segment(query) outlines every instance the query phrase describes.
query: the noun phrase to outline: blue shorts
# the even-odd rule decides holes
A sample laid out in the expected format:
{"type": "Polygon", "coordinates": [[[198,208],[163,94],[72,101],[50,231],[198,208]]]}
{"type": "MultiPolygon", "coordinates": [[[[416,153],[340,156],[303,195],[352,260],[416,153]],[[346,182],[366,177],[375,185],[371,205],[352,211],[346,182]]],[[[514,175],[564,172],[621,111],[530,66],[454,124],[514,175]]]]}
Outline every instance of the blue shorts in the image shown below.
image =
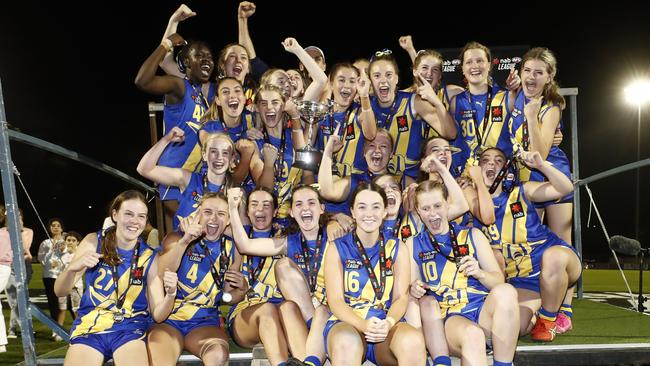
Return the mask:
{"type": "MultiPolygon", "coordinates": [[[[328,335],[333,326],[341,322],[341,320],[328,320],[323,331],[325,351],[326,354],[329,358],[328,347],[328,335]]],[[[378,365],[375,355],[375,343],[367,343],[366,348],[364,359],[378,365]]],[[[366,319],[370,318],[374,316],[380,319],[386,319],[386,312],[383,310],[371,308],[366,315],[366,319]]],[[[404,322],[404,319],[399,320],[404,322]]]]}
{"type": "Polygon", "coordinates": [[[467,319],[471,322],[478,324],[480,314],[483,306],[487,297],[487,296],[484,297],[466,305],[463,308],[460,312],[446,313],[444,321],[445,322],[449,319],[454,316],[459,316],[463,317],[467,319]]]}
{"type": "MultiPolygon", "coordinates": [[[[507,282],[516,288],[526,289],[537,293],[541,292],[540,286],[541,264],[544,251],[549,248],[555,246],[560,246],[565,247],[571,250],[579,257],[574,247],[560,239],[557,235],[550,233],[549,237],[541,244],[536,244],[530,247],[530,253],[525,253],[519,252],[515,253],[516,259],[512,259],[507,256],[504,248],[504,255],[506,262],[506,272],[507,282]],[[525,270],[526,274],[511,272],[514,266],[517,271],[525,270]]],[[[509,247],[516,247],[516,244],[509,247]]]]}
{"type": "Polygon", "coordinates": [[[211,326],[222,327],[224,323],[221,317],[211,317],[207,318],[185,320],[172,320],[168,319],[163,322],[173,327],[179,331],[184,339],[192,330],[202,327],[211,326]]]}
{"type": "Polygon", "coordinates": [[[146,343],[146,333],[144,329],[132,329],[134,330],[114,331],[115,332],[98,333],[76,336],[70,340],[70,345],[81,344],[91,347],[101,353],[106,361],[112,358],[115,351],[125,344],[132,341],[140,340],[146,343]]]}

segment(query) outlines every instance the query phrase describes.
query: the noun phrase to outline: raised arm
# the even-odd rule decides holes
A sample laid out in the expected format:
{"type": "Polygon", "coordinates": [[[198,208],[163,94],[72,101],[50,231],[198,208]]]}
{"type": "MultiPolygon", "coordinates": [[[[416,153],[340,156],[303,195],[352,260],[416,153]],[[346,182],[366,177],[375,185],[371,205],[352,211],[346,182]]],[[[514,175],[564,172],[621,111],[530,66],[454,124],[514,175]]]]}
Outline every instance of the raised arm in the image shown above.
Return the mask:
{"type": "Polygon", "coordinates": [[[330,137],[324,150],[318,174],[318,180],[320,187],[320,193],[323,198],[330,201],[339,202],[345,201],[349,195],[350,189],[351,177],[349,176],[335,180],[332,174],[332,154],[335,144],[340,144],[340,139],[339,134],[340,124],[330,137]]]}
{"type": "Polygon", "coordinates": [[[95,267],[99,262],[101,255],[96,251],[98,243],[96,234],[91,233],[84,238],[78,247],[70,263],[65,270],[58,275],[54,285],[54,291],[57,297],[62,297],[67,296],[71,291],[75,284],[85,272],[86,269],[95,267]]]}
{"type": "MultiPolygon", "coordinates": [[[[292,139],[294,150],[299,150],[303,149],[306,145],[307,137],[306,135],[307,131],[304,131],[298,110],[296,104],[290,99],[285,102],[284,108],[284,112],[289,116],[290,122],[291,127],[292,139]]],[[[313,146],[315,142],[316,134],[314,130],[311,142],[313,146]]],[[[316,126],[312,127],[315,128],[316,126]]]]}
{"type": "Polygon", "coordinates": [[[361,107],[361,112],[359,115],[359,119],[364,137],[368,140],[375,140],[377,129],[377,121],[370,103],[369,92],[370,82],[366,73],[362,71],[359,80],[357,90],[360,99],[361,107]]]}
{"type": "Polygon", "coordinates": [[[228,190],[228,198],[230,217],[230,224],[233,236],[236,246],[240,253],[244,254],[260,256],[266,257],[281,254],[286,254],[287,250],[287,237],[275,238],[260,238],[252,239],[248,237],[248,234],[244,228],[238,211],[239,205],[242,202],[243,192],[240,188],[232,188],[228,190]]]}
{"type": "Polygon", "coordinates": [[[169,101],[176,104],[183,97],[185,90],[183,79],[175,76],[166,75],[164,76],[157,76],[156,73],[158,66],[166,54],[172,50],[174,46],[184,45],[185,41],[179,34],[172,34],[156,48],[152,54],[147,58],[140,68],[136,77],[135,83],[138,88],[144,91],[152,94],[173,96],[176,100],[169,101]]]}
{"type": "Polygon", "coordinates": [[[485,225],[490,225],[496,223],[495,211],[494,204],[488,190],[483,181],[482,172],[480,166],[471,166],[468,171],[471,181],[467,181],[467,184],[463,188],[463,192],[470,208],[472,215],[485,225]]]}
{"type": "Polygon", "coordinates": [[[238,43],[242,45],[246,50],[251,60],[256,58],[256,54],[251,37],[250,36],[248,25],[248,18],[255,13],[256,7],[254,3],[246,1],[244,1],[239,4],[238,11],[238,43]]]}
{"type": "MultiPolygon", "coordinates": [[[[187,19],[196,15],[187,5],[183,4],[171,15],[167,27],[161,41],[162,44],[168,37],[177,32],[177,28],[179,23],[187,19]]],[[[179,71],[177,63],[174,59],[173,51],[172,53],[170,49],[166,54],[163,60],[159,65],[167,74],[181,78],[185,75],[179,71]]]]}
{"type": "Polygon", "coordinates": [[[249,174],[250,170],[250,166],[252,159],[253,155],[259,154],[257,147],[255,143],[247,139],[241,139],[236,142],[235,146],[237,151],[239,152],[240,158],[239,162],[235,168],[233,174],[233,185],[237,186],[244,182],[249,174]]]}
{"type": "Polygon", "coordinates": [[[510,113],[514,108],[515,103],[517,95],[521,88],[521,79],[514,66],[510,71],[508,76],[506,80],[506,88],[508,92],[508,98],[507,109],[510,113]]]}
{"type": "Polygon", "coordinates": [[[300,46],[296,39],[289,37],[291,38],[286,38],[282,44],[285,50],[297,56],[300,61],[305,67],[313,81],[306,90],[304,94],[303,100],[314,101],[320,101],[320,97],[328,82],[328,79],[324,72],[320,68],[314,59],[300,46]]]}
{"type": "Polygon", "coordinates": [[[421,76],[417,75],[419,81],[416,93],[419,95],[415,99],[415,112],[433,128],[438,132],[441,137],[451,140],[456,137],[457,131],[453,118],[433,89],[431,85],[421,76]]]}
{"type": "Polygon", "coordinates": [[[137,172],[144,177],[157,183],[172,186],[177,186],[183,192],[191,177],[191,173],[181,168],[173,168],[157,165],[158,160],[166,147],[169,143],[183,141],[184,137],[184,131],[178,127],[174,127],[168,133],[149,149],[141,159],[137,167],[137,172]]]}
{"type": "Polygon", "coordinates": [[[437,172],[443,181],[448,191],[449,195],[448,199],[449,205],[449,219],[453,219],[462,215],[470,209],[462,190],[445,165],[432,154],[427,157],[422,164],[422,169],[426,172],[437,172]]]}
{"type": "Polygon", "coordinates": [[[524,190],[527,197],[534,202],[542,202],[559,199],[574,190],[573,184],[569,178],[547,161],[543,160],[539,152],[524,152],[520,156],[523,160],[525,164],[531,168],[539,170],[549,180],[544,182],[537,182],[531,181],[524,183],[524,190]]]}
{"type": "Polygon", "coordinates": [[[185,252],[190,244],[200,238],[204,233],[203,227],[199,222],[200,214],[193,214],[180,219],[180,230],[183,234],[182,236],[175,232],[169,233],[165,238],[159,256],[159,275],[162,276],[165,269],[176,271],[179,267],[185,252]]]}
{"type": "Polygon", "coordinates": [[[262,150],[263,160],[257,155],[253,155],[251,160],[250,169],[252,177],[256,185],[266,187],[272,190],[274,189],[275,179],[275,163],[278,158],[279,151],[276,147],[269,143],[264,143],[262,150]]]}
{"type": "Polygon", "coordinates": [[[411,35],[400,36],[399,41],[400,47],[406,51],[410,57],[411,63],[414,63],[417,55],[417,53],[413,44],[411,35]]]}

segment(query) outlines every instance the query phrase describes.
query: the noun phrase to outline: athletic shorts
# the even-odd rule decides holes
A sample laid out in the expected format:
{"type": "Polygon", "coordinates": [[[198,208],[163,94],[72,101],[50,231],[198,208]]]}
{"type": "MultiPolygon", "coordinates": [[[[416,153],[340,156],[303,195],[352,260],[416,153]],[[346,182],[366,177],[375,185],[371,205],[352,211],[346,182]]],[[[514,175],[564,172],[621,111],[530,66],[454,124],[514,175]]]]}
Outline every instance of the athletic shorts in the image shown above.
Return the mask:
{"type": "Polygon", "coordinates": [[[163,322],[173,327],[179,331],[184,339],[192,330],[202,327],[211,326],[222,327],[224,323],[222,317],[214,317],[197,319],[183,320],[172,320],[168,319],[163,322]]]}
{"type": "Polygon", "coordinates": [[[81,344],[91,347],[101,353],[106,361],[112,358],[115,351],[125,344],[132,341],[141,340],[146,343],[146,333],[144,329],[136,329],[132,330],[117,331],[102,333],[98,333],[76,336],[70,340],[70,345],[81,344]]]}
{"type": "Polygon", "coordinates": [[[543,254],[545,250],[554,246],[560,246],[568,248],[572,251],[579,257],[574,247],[560,239],[555,234],[551,233],[548,238],[541,243],[532,245],[522,244],[516,244],[504,245],[502,252],[504,256],[506,264],[506,281],[516,288],[526,289],[535,292],[540,293],[540,285],[541,265],[543,254]]]}

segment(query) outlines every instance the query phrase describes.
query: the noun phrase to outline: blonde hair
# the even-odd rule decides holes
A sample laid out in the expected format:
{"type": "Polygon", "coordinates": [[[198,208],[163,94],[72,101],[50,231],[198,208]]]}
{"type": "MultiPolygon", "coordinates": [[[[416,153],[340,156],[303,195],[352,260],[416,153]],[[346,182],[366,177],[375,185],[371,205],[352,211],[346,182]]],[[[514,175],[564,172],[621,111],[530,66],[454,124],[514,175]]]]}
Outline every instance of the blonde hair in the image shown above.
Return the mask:
{"type": "Polygon", "coordinates": [[[531,48],[523,57],[522,62],[522,68],[528,60],[540,60],[546,64],[546,70],[550,77],[551,81],[544,86],[543,94],[543,98],[549,102],[559,105],[562,110],[565,108],[566,104],[564,97],[559,92],[559,87],[555,79],[557,71],[557,61],[555,56],[552,51],[547,48],[541,47],[531,48]]]}
{"type": "Polygon", "coordinates": [[[442,182],[430,180],[426,180],[418,184],[415,191],[415,197],[416,207],[418,207],[420,203],[419,200],[419,194],[435,191],[440,191],[444,199],[447,200],[448,196],[448,191],[444,183],[442,182]]]}
{"type": "MultiPolygon", "coordinates": [[[[412,68],[414,72],[417,69],[425,57],[433,57],[439,60],[441,65],[444,61],[443,57],[441,53],[435,50],[431,49],[425,49],[417,52],[417,54],[413,62],[412,68]]],[[[413,78],[413,84],[405,91],[412,92],[416,92],[418,85],[417,80],[418,76],[416,74],[413,78]]],[[[441,78],[442,80],[442,69],[441,71],[441,78]]],[[[437,85],[438,88],[442,85],[437,85]]],[[[435,89],[436,86],[432,85],[435,89]]]]}

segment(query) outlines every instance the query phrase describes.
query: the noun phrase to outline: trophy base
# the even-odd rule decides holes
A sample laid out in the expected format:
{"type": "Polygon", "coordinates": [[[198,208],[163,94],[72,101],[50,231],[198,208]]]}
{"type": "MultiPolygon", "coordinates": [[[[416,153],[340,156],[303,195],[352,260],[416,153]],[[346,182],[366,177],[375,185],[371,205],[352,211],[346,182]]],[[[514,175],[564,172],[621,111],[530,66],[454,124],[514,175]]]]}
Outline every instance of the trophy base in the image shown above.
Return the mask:
{"type": "Polygon", "coordinates": [[[322,157],[322,152],[319,151],[308,146],[301,150],[295,151],[295,159],[293,165],[294,166],[300,169],[307,170],[314,172],[318,172],[320,165],[322,157]]]}

